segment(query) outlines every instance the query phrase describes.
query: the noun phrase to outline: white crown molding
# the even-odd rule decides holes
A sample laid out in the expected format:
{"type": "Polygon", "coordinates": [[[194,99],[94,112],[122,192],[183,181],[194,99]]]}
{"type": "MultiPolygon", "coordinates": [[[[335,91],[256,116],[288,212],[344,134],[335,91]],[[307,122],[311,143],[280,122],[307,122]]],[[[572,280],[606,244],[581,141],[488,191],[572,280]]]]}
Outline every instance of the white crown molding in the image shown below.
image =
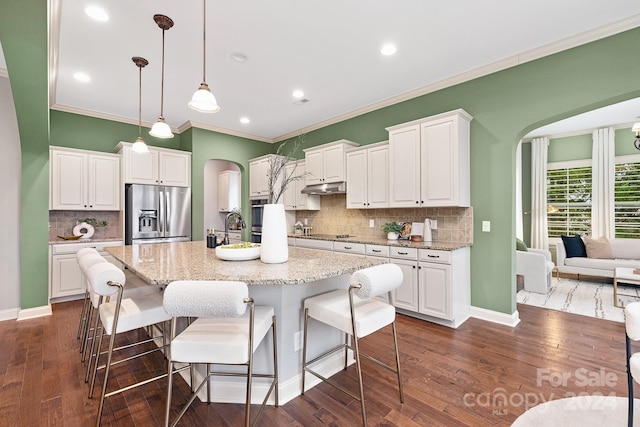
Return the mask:
{"type": "MultiPolygon", "coordinates": [[[[535,138],[546,137],[550,139],[550,140],[555,139],[571,137],[576,136],[587,135],[591,134],[594,130],[610,127],[615,130],[626,129],[631,129],[634,123],[635,122],[630,122],[626,123],[622,123],[613,125],[600,126],[569,132],[539,136],[535,138]]],[[[521,139],[523,143],[530,143],[534,138],[521,139]]]]}
{"type": "Polygon", "coordinates": [[[273,139],[264,137],[246,133],[228,129],[211,125],[193,121],[187,121],[178,127],[180,133],[192,127],[212,131],[229,135],[234,136],[255,140],[267,143],[272,143],[277,142],[273,139]]]}
{"type": "MultiPolygon", "coordinates": [[[[53,110],[71,113],[101,119],[109,120],[133,125],[138,126],[138,120],[125,117],[87,110],[65,105],[56,104],[49,107],[53,110]]],[[[144,127],[151,128],[154,123],[150,122],[142,121],[141,125],[144,127]]],[[[177,132],[177,129],[171,128],[172,132],[177,132]]]]}

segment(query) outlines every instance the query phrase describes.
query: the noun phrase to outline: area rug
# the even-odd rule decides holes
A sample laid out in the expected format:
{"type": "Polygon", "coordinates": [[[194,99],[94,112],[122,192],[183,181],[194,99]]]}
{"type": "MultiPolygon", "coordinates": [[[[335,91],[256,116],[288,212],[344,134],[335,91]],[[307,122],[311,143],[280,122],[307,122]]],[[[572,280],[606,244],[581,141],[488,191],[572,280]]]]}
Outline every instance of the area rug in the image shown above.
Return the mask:
{"type": "MultiPolygon", "coordinates": [[[[619,322],[624,322],[624,309],[613,305],[613,284],[591,282],[582,280],[562,279],[553,278],[551,286],[547,295],[530,292],[522,290],[517,293],[517,302],[522,304],[529,305],[619,322]]],[[[618,297],[619,303],[622,307],[631,302],[640,301],[640,287],[632,286],[618,286],[618,297]]]]}
{"type": "MultiPolygon", "coordinates": [[[[602,396],[579,396],[551,401],[533,407],[517,418],[511,427],[556,427],[560,426],[567,427],[590,427],[627,426],[627,419],[628,401],[627,397],[602,396]]],[[[640,399],[634,399],[634,425],[640,425],[640,399]]]]}

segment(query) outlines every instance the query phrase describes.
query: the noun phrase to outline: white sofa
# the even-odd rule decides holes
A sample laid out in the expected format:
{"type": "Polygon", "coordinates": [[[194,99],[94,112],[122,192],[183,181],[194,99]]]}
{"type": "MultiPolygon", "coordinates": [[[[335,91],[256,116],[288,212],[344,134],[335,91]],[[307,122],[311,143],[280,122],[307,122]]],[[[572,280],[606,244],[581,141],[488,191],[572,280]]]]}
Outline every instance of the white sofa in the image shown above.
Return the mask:
{"type": "Polygon", "coordinates": [[[516,274],[522,276],[524,281],[524,290],[543,294],[547,294],[551,282],[554,265],[552,261],[551,253],[547,250],[528,248],[528,251],[516,251],[516,274]]]}
{"type": "Polygon", "coordinates": [[[613,238],[609,240],[613,259],[602,259],[583,257],[575,257],[567,258],[564,243],[561,241],[556,244],[556,256],[558,273],[569,273],[589,276],[613,278],[615,267],[640,268],[640,239],[629,239],[613,238]]]}

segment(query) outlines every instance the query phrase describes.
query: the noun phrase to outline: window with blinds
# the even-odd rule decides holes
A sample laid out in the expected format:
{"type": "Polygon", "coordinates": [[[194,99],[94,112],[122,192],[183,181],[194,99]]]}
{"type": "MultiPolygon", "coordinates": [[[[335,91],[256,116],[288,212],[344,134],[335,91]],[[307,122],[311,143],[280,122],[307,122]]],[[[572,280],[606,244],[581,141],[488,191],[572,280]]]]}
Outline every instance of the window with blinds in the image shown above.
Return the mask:
{"type": "Polygon", "coordinates": [[[558,211],[547,214],[548,232],[548,237],[559,237],[563,235],[590,234],[591,224],[592,180],[592,167],[583,165],[563,167],[555,167],[549,164],[547,174],[547,204],[556,207],[558,211]]]}
{"type": "Polygon", "coordinates": [[[617,163],[615,167],[615,205],[614,209],[615,221],[615,237],[620,238],[640,238],[640,161],[634,162],[625,162],[617,163]]]}

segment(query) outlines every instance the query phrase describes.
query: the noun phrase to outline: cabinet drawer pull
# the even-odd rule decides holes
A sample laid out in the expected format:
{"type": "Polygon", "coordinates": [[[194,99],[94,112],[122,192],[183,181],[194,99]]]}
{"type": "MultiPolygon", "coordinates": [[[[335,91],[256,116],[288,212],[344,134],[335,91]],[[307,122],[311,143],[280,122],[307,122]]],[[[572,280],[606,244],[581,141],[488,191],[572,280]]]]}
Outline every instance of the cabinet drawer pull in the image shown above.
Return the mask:
{"type": "Polygon", "coordinates": [[[352,248],[351,246],[345,246],[344,249],[349,250],[353,249],[352,248]]]}
{"type": "Polygon", "coordinates": [[[381,250],[373,249],[372,248],[372,252],[377,253],[383,252],[381,250]]]}
{"type": "Polygon", "coordinates": [[[398,254],[403,255],[408,255],[408,252],[398,252],[398,254]]]}
{"type": "Polygon", "coordinates": [[[430,258],[440,258],[440,256],[438,255],[434,255],[428,254],[427,256],[430,258]]]}

